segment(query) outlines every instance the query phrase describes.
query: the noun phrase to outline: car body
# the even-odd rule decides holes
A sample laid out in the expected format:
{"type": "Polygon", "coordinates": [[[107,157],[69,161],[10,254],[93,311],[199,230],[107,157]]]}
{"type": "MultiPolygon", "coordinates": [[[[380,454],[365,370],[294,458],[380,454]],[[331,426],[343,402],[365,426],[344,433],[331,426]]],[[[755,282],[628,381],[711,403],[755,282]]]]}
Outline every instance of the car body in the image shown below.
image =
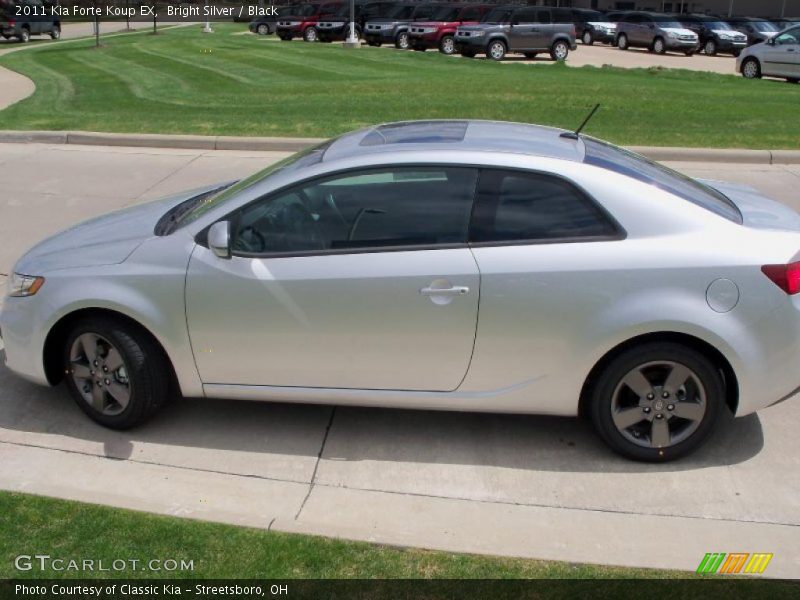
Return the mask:
{"type": "Polygon", "coordinates": [[[548,52],[553,60],[566,60],[570,50],[576,50],[576,29],[568,10],[514,5],[493,7],[487,14],[479,25],[461,26],[457,29],[455,39],[459,52],[464,56],[473,57],[481,53],[494,60],[501,60],[510,52],[523,53],[526,57],[533,58],[539,53],[548,52]]]}
{"type": "Polygon", "coordinates": [[[778,26],[772,22],[766,19],[747,17],[732,17],[726,19],[726,22],[734,29],[748,36],[748,45],[764,42],[775,36],[781,30],[778,26]]]}
{"type": "Polygon", "coordinates": [[[32,35],[47,35],[54,39],[59,39],[61,35],[61,20],[52,14],[52,4],[44,3],[40,0],[16,0],[14,1],[0,3],[0,36],[6,39],[14,38],[24,43],[29,41],[32,35]]]}
{"type": "Polygon", "coordinates": [[[264,15],[255,18],[248,23],[248,28],[251,33],[262,35],[269,35],[276,32],[277,28],[278,17],[274,16],[268,16],[264,15]]]}
{"type": "Polygon", "coordinates": [[[706,55],[712,56],[719,53],[731,54],[737,56],[748,44],[747,35],[736,30],[722,19],[705,15],[685,14],[676,16],[682,25],[696,33],[699,38],[699,44],[706,55]]]}
{"type": "Polygon", "coordinates": [[[698,35],[693,31],[685,27],[674,17],[659,13],[637,11],[626,14],[617,24],[616,44],[621,50],[626,50],[632,47],[641,47],[660,54],[670,51],[681,52],[690,56],[698,50],[699,42],[698,35]]]}
{"type": "Polygon", "coordinates": [[[572,21],[576,28],[577,38],[581,40],[585,45],[591,45],[597,42],[608,44],[614,44],[616,37],[616,22],[614,22],[606,15],[596,10],[584,9],[571,9],[572,21]]]}
{"type": "Polygon", "coordinates": [[[600,435],[613,449],[638,460],[668,461],[690,451],[703,441],[726,406],[740,417],[788,398],[800,387],[800,262],[800,214],[747,188],[720,183],[701,183],[599,140],[548,127],[487,121],[427,121],[387,124],[353,132],[294,155],[245,180],[210,187],[126,209],[77,225],[36,245],[16,262],[0,315],[7,367],[35,383],[53,385],[64,379],[77,405],[100,424],[123,429],[144,422],[176,388],[186,397],[559,415],[591,414],[600,435]]]}
{"type": "Polygon", "coordinates": [[[800,24],[784,31],[764,42],[753,45],[745,49],[737,59],[737,71],[747,78],[753,79],[765,76],[784,78],[791,83],[797,83],[800,79],[800,24]]]}
{"type": "MultiPolygon", "coordinates": [[[[349,2],[345,2],[337,11],[318,22],[317,26],[319,41],[324,42],[341,41],[346,39],[350,32],[351,16],[349,2]]],[[[361,37],[365,24],[368,20],[384,16],[395,3],[387,1],[362,1],[354,3],[355,21],[355,32],[357,38],[361,37]]]]}
{"type": "Polygon", "coordinates": [[[436,11],[448,5],[441,3],[436,4],[428,3],[401,3],[396,4],[386,12],[385,16],[370,20],[365,24],[364,37],[369,46],[379,46],[386,43],[393,44],[399,49],[406,49],[410,48],[409,28],[412,23],[429,20],[436,11]]]}
{"type": "Polygon", "coordinates": [[[279,12],[292,14],[282,14],[277,23],[276,33],[281,40],[288,41],[300,36],[306,42],[315,42],[318,38],[318,32],[316,26],[319,21],[334,13],[340,9],[344,3],[340,1],[328,2],[296,5],[289,7],[279,12]]]}
{"type": "Polygon", "coordinates": [[[441,8],[431,15],[431,20],[412,23],[409,28],[410,46],[415,50],[424,51],[430,48],[437,48],[444,54],[454,54],[457,50],[455,42],[455,32],[460,25],[477,25],[492,6],[490,5],[467,4],[463,5],[453,4],[441,8]]]}

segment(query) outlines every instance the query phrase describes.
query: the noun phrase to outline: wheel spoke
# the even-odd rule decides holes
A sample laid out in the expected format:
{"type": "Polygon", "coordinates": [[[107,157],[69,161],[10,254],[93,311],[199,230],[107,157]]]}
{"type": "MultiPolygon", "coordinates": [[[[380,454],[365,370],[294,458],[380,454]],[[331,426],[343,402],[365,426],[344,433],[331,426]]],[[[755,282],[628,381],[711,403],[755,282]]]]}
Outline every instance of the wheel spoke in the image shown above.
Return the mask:
{"type": "Polygon", "coordinates": [[[85,356],[88,361],[91,362],[97,358],[97,338],[95,335],[88,333],[80,335],[79,340],[85,356]]]}
{"type": "Polygon", "coordinates": [[[117,382],[112,382],[107,388],[108,393],[113,397],[122,408],[126,407],[130,398],[130,391],[128,387],[117,382]]]}
{"type": "Polygon", "coordinates": [[[693,402],[684,401],[676,403],[672,414],[675,416],[693,421],[700,421],[704,417],[705,411],[704,405],[693,402]]]}
{"type": "Polygon", "coordinates": [[[651,438],[651,446],[655,448],[661,448],[669,446],[670,442],[670,431],[667,419],[655,419],[652,421],[651,438]]]}
{"type": "Polygon", "coordinates": [[[70,366],[73,376],[80,379],[90,379],[91,377],[90,369],[88,365],[78,362],[72,362],[70,366]]]}
{"type": "Polygon", "coordinates": [[[645,417],[641,408],[636,407],[613,412],[612,416],[614,423],[619,430],[624,430],[642,421],[645,417]]]}
{"type": "Polygon", "coordinates": [[[124,366],[124,362],[120,353],[117,349],[112,347],[105,358],[105,366],[108,367],[109,371],[113,372],[124,366]]]}
{"type": "Polygon", "coordinates": [[[92,387],[92,405],[98,412],[103,412],[105,407],[105,394],[102,388],[99,385],[95,384],[92,387]]]}
{"type": "Polygon", "coordinates": [[[685,366],[679,364],[675,364],[664,383],[664,389],[674,394],[682,385],[684,385],[691,375],[691,371],[685,366]]]}
{"type": "Polygon", "coordinates": [[[648,394],[652,392],[652,386],[651,384],[639,369],[635,369],[628,373],[622,381],[622,383],[628,387],[640,398],[645,398],[648,394]]]}

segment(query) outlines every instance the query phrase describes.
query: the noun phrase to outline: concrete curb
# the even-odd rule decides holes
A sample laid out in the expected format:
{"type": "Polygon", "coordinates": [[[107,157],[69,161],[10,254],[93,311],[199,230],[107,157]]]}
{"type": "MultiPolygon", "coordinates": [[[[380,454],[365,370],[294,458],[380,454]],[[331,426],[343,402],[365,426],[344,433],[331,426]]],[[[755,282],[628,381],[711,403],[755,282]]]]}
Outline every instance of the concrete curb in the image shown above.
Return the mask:
{"type": "MultiPolygon", "coordinates": [[[[324,138],[254,137],[146,134],[126,134],[72,131],[18,131],[0,130],[0,143],[40,143],[185,149],[294,152],[324,141],[324,138]]],[[[635,146],[630,149],[656,161],[739,163],[744,164],[800,164],[800,150],[766,150],[654,147],[635,146]]]]}

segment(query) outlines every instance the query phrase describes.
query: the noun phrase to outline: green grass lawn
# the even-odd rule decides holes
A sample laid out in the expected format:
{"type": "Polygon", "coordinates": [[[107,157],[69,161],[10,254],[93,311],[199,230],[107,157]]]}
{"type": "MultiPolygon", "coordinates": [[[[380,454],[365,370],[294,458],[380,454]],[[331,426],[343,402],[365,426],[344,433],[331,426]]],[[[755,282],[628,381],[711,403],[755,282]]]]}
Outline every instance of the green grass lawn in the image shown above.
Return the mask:
{"type": "Polygon", "coordinates": [[[116,558],[147,560],[155,558],[193,561],[194,571],[158,573],[129,570],[112,573],[114,577],[253,578],[618,578],[645,577],[670,578],[693,576],[682,572],[596,566],[406,549],[309,536],[295,535],[168,517],[20,494],[0,492],[0,579],[14,578],[76,577],[109,576],[105,573],[17,571],[14,566],[15,557],[22,555],[48,554],[52,557],[101,559],[108,565],[116,558]]]}
{"type": "Polygon", "coordinates": [[[678,70],[627,70],[612,68],[572,68],[561,65],[498,64],[484,59],[465,59],[382,48],[347,51],[336,45],[279,42],[272,36],[239,35],[246,25],[218,24],[214,35],[202,34],[199,25],[167,30],[156,36],[145,33],[107,38],[102,49],[94,49],[92,40],[44,44],[0,57],[0,64],[31,77],[38,87],[32,97],[0,113],[0,129],[92,130],[96,131],[327,137],[369,124],[394,120],[428,118],[482,118],[532,122],[575,128],[597,101],[604,105],[587,132],[621,144],[766,148],[800,148],[800,85],[678,70]]]}

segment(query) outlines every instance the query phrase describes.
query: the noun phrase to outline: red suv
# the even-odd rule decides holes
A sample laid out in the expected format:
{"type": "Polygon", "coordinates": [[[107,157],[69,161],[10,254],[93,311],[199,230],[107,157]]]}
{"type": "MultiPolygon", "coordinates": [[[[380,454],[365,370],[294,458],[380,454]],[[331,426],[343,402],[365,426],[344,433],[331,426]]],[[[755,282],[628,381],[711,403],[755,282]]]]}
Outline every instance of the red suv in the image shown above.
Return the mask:
{"type": "Polygon", "coordinates": [[[308,42],[316,42],[318,38],[318,32],[316,26],[321,17],[331,15],[343,6],[343,1],[303,4],[290,7],[285,10],[291,14],[280,17],[277,23],[276,33],[281,40],[288,41],[296,37],[301,37],[308,42]]]}
{"type": "Polygon", "coordinates": [[[456,53],[456,47],[454,39],[456,29],[461,25],[471,25],[478,24],[491,7],[490,5],[449,5],[438,8],[431,16],[430,21],[414,23],[409,27],[409,44],[415,50],[424,51],[430,48],[438,48],[442,53],[450,55],[456,53]]]}

